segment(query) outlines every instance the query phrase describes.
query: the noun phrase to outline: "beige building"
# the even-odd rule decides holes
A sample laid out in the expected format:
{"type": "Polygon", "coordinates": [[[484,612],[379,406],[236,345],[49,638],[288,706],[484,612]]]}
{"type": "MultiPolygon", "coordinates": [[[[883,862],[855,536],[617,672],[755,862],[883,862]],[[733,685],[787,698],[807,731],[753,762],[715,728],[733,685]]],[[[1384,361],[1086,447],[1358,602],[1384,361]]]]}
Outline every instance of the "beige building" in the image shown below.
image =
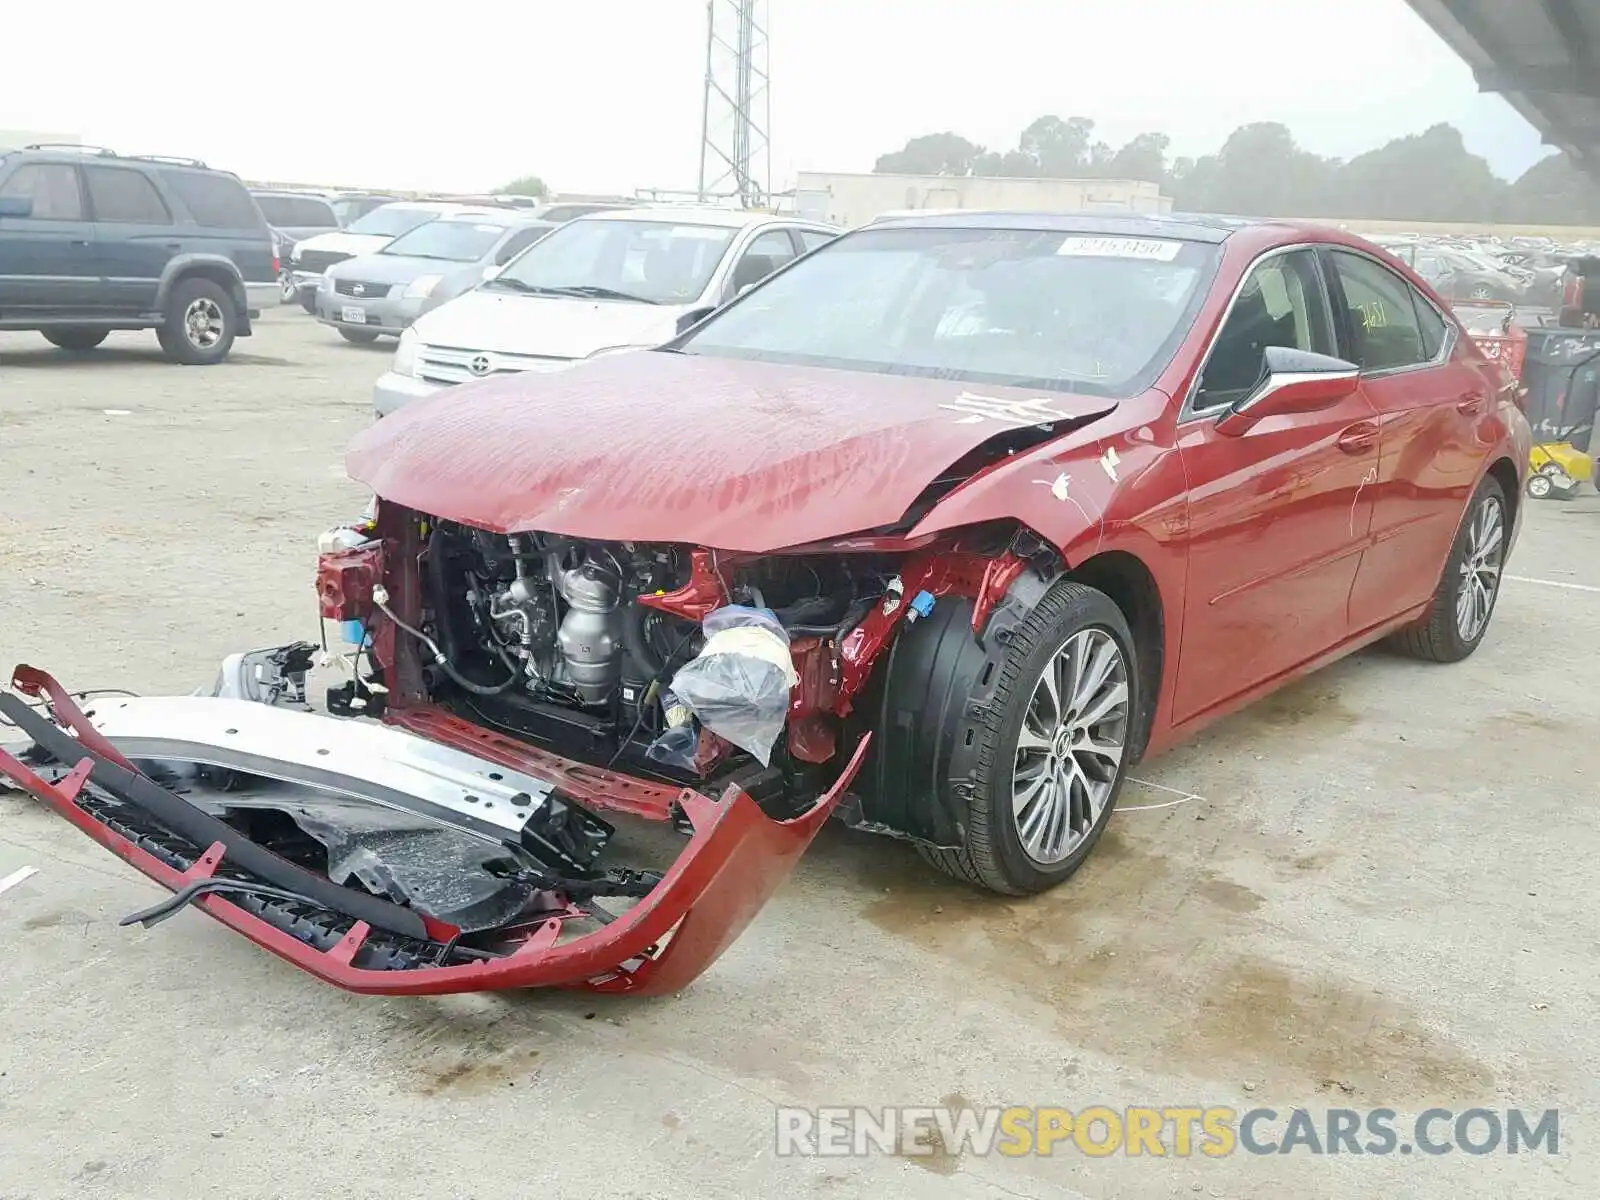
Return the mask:
{"type": "Polygon", "coordinates": [[[1160,194],[1159,185],[1141,181],[1106,179],[1083,180],[816,172],[799,171],[793,201],[798,215],[853,228],[887,212],[921,209],[945,210],[1040,211],[1071,213],[1170,213],[1172,200],[1160,194]]]}

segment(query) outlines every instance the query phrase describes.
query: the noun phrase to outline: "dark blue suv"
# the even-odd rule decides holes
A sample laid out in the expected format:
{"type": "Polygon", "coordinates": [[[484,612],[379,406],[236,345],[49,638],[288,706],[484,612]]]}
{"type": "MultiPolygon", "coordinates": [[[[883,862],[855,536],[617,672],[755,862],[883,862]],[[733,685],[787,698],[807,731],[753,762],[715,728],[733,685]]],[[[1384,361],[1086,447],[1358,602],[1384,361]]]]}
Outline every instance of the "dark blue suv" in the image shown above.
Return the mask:
{"type": "Polygon", "coordinates": [[[280,302],[272,235],[258,207],[238,178],[191,160],[119,155],[104,149],[38,146],[0,155],[0,330],[36,330],[54,344],[69,351],[91,351],[113,330],[154,329],[167,358],[185,364],[207,365],[225,359],[236,337],[251,335],[251,321],[263,307],[280,302]]]}

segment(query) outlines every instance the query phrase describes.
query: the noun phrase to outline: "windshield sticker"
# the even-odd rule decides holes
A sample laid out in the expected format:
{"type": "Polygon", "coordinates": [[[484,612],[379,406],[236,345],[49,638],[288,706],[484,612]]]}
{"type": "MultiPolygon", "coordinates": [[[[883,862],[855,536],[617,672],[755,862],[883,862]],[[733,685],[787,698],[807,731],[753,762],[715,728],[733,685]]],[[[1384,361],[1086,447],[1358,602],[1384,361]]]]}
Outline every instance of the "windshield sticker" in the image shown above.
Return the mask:
{"type": "Polygon", "coordinates": [[[1084,237],[1068,236],[1055,253],[1062,256],[1118,258],[1158,262],[1173,262],[1181,252],[1183,243],[1175,240],[1142,239],[1111,237],[1084,237]]]}
{"type": "Polygon", "coordinates": [[[941,409],[962,413],[956,424],[975,424],[990,420],[1019,427],[1050,424],[1071,419],[1071,414],[1059,410],[1046,398],[1023,400],[1008,400],[963,391],[952,402],[939,405],[941,409]]]}

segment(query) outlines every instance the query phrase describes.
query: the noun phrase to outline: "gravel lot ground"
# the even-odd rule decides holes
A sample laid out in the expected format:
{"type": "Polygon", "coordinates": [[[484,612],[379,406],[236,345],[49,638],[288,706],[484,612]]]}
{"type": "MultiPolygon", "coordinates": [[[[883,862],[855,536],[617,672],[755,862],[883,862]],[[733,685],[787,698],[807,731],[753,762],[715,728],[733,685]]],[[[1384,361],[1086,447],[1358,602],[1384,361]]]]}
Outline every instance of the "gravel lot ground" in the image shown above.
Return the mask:
{"type": "MultiPolygon", "coordinates": [[[[0,795],[0,877],[29,864],[40,872],[0,900],[0,1197],[473,1197],[1189,1197],[1573,1197],[1593,1194],[1600,1049],[1592,880],[1600,844],[1600,499],[1533,506],[1487,646],[1465,665],[1438,669],[1371,652],[1309,679],[1141,770],[1141,777],[1203,798],[1157,810],[1168,794],[1132,785],[1102,849],[1069,887],[1026,904],[985,899],[930,874],[900,845],[830,829],[746,937],[681,997],[610,1002],[550,993],[421,1001],[352,998],[317,984],[194,913],[142,933],[114,921],[157,897],[153,886],[25,799],[0,795]],[[774,1104],[972,1104],[1338,1107],[1562,1108],[1561,1155],[1109,1158],[892,1157],[782,1160],[772,1154],[774,1104]]],[[[314,535],[365,499],[341,474],[342,443],[367,419],[369,390],[389,351],[350,347],[297,311],[277,311],[218,369],[168,367],[150,335],[119,335],[78,363],[30,335],[0,335],[0,664],[36,662],[75,687],[191,690],[228,651],[312,635],[314,535]]]]}

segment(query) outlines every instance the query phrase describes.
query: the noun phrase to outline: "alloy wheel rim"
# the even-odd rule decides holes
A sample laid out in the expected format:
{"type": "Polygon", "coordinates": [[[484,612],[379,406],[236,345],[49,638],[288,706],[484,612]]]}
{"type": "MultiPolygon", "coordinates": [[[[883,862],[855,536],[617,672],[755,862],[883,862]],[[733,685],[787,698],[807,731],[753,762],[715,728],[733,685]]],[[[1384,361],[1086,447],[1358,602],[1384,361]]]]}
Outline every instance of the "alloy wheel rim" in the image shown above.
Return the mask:
{"type": "Polygon", "coordinates": [[[184,313],[184,327],[187,338],[197,348],[208,349],[216,345],[222,336],[224,325],[222,310],[215,301],[205,297],[201,297],[192,301],[184,313]]]}
{"type": "Polygon", "coordinates": [[[1118,643],[1104,629],[1090,628],[1073,635],[1047,662],[1031,693],[1015,749],[1011,812],[1022,850],[1036,863],[1048,867],[1066,859],[1082,844],[1105,811],[1125,755],[1129,726],[1129,689],[1127,661],[1118,643]]]}
{"type": "Polygon", "coordinates": [[[1475,642],[1486,629],[1497,594],[1504,554],[1504,512],[1499,500],[1491,496],[1483,499],[1469,520],[1466,531],[1466,544],[1459,571],[1456,610],[1458,632],[1465,643],[1475,642]]]}

